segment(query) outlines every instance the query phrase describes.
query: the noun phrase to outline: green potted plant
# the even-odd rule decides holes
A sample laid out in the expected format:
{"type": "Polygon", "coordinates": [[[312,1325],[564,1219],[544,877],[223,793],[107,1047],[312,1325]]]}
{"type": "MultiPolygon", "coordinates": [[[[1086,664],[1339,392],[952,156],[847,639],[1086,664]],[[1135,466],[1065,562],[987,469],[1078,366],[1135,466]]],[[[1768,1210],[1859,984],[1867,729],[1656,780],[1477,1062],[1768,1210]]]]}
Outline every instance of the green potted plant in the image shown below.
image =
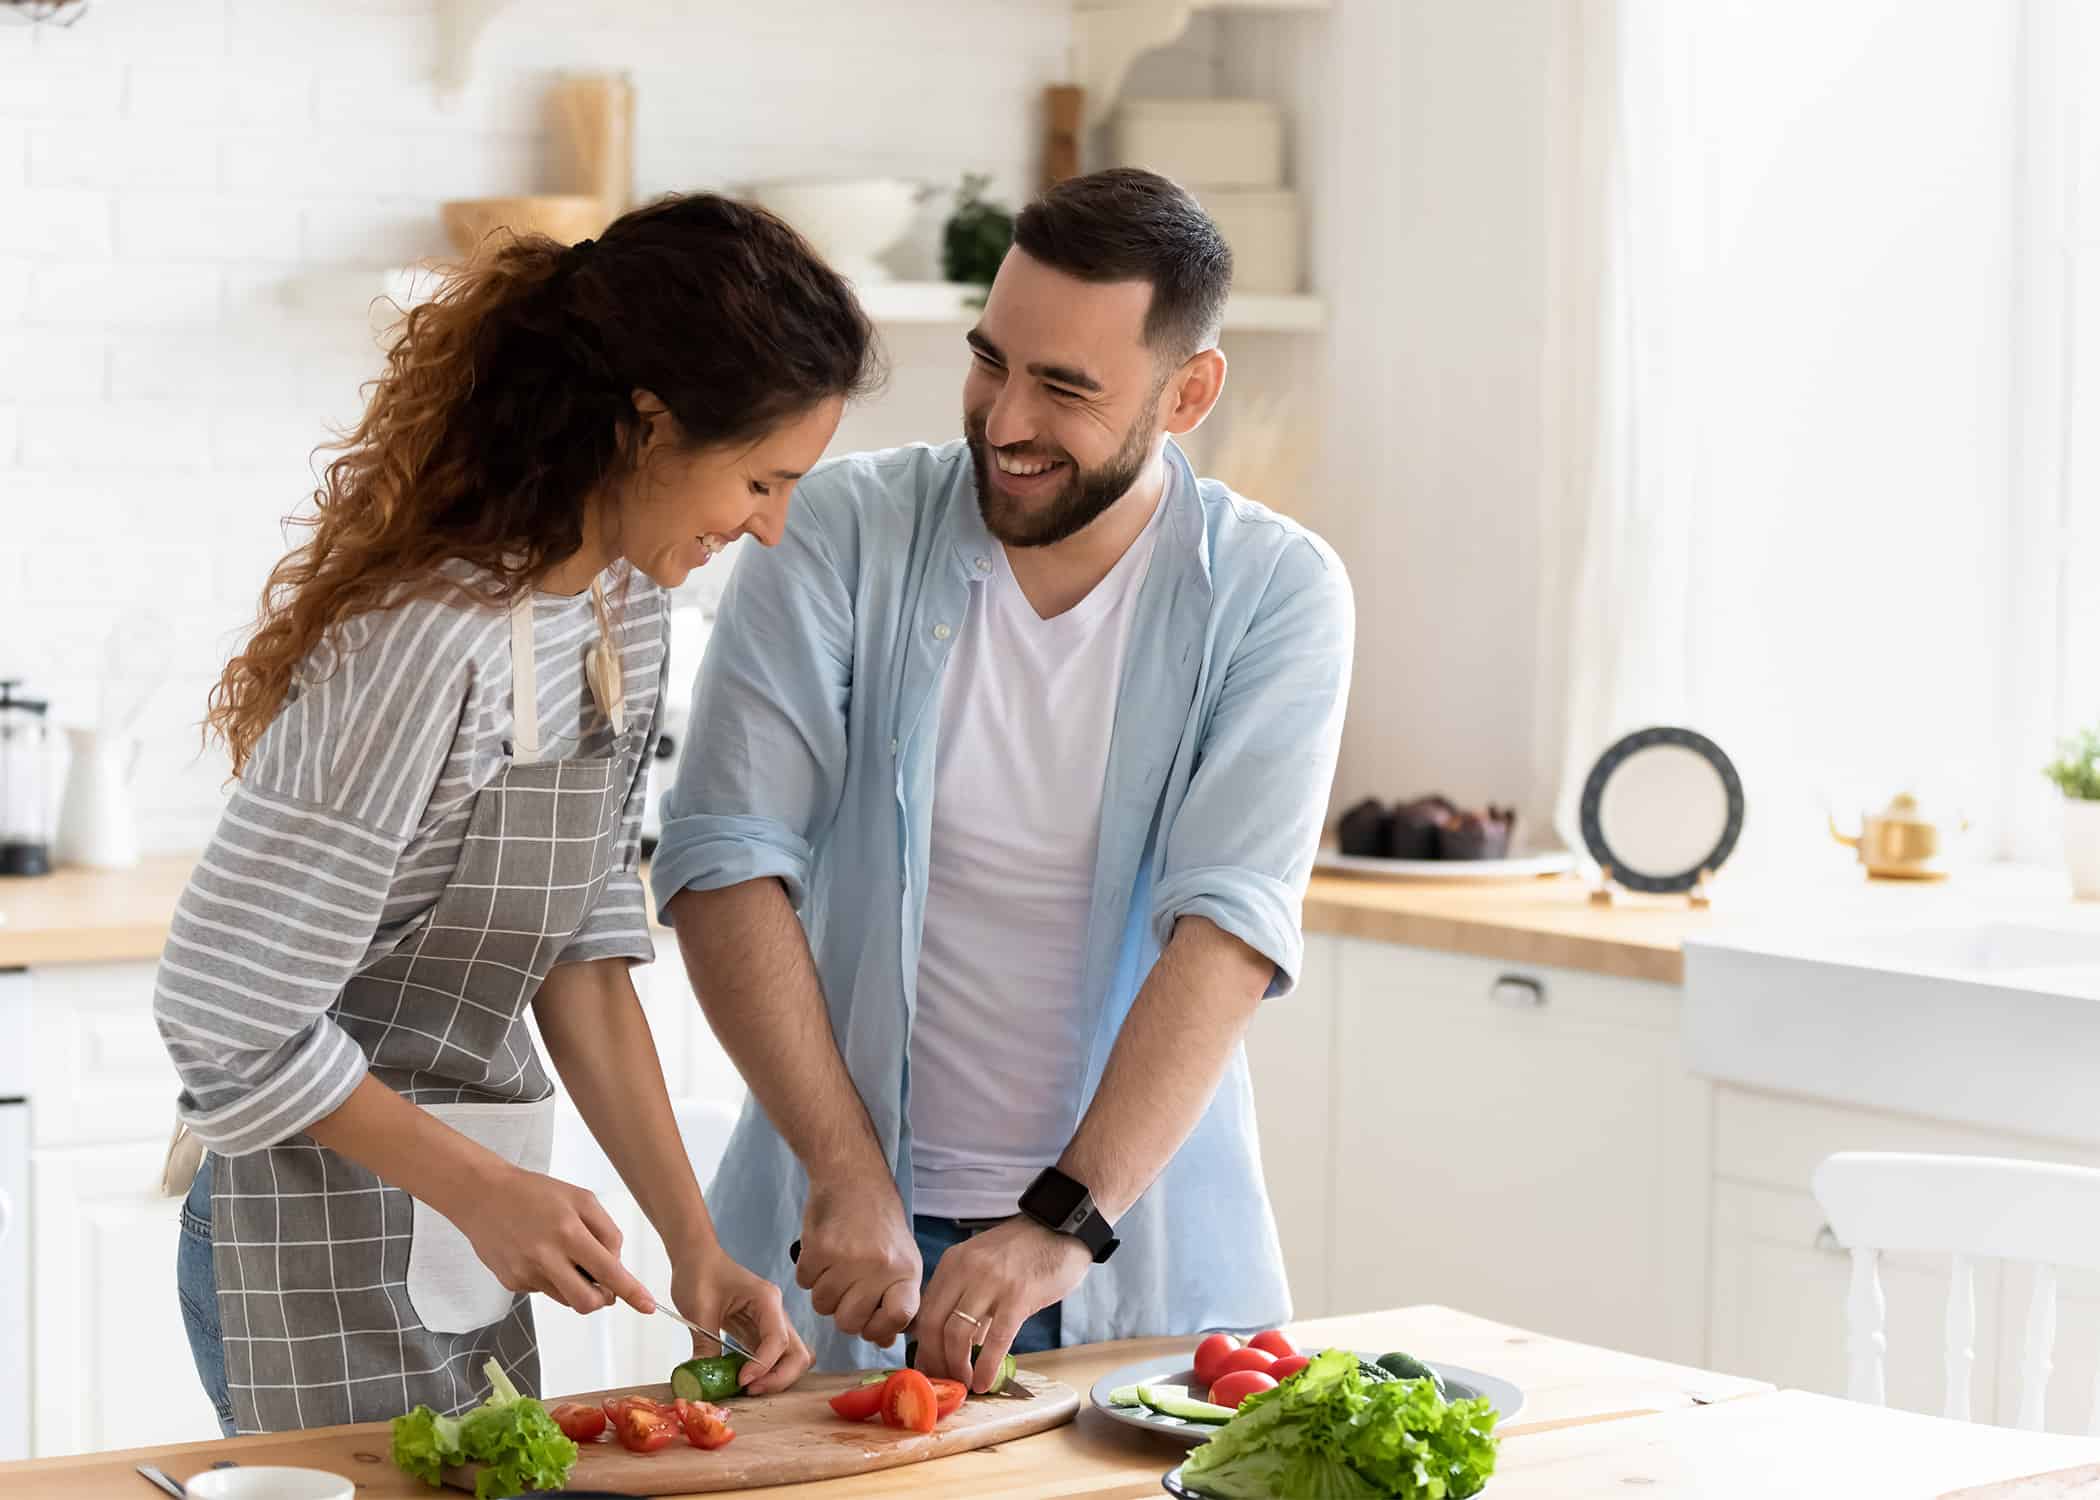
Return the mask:
{"type": "Polygon", "coordinates": [[[2076,898],[2100,900],[2100,729],[2088,728],[2061,743],[2058,757],[2044,772],[2062,793],[2065,858],[2076,898]]]}
{"type": "MultiPolygon", "coordinates": [[[[956,196],[956,208],[945,224],[942,241],[944,278],[949,281],[988,288],[1013,240],[1014,218],[1008,209],[983,197],[991,179],[986,174],[966,173],[956,196]]],[[[981,295],[972,305],[982,306],[981,295]]]]}

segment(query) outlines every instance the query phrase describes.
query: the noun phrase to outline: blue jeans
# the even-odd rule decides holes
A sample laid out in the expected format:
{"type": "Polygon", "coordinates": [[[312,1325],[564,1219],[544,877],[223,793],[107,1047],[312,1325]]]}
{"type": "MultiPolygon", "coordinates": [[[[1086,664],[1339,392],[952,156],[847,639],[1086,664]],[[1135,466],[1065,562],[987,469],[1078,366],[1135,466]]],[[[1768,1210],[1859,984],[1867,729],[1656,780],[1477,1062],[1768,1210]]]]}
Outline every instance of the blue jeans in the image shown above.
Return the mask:
{"type": "Polygon", "coordinates": [[[176,1271],[177,1294],[199,1378],[215,1409],[224,1436],[234,1436],[236,1431],[226,1372],[212,1248],[212,1157],[205,1155],[181,1210],[176,1271]]]}
{"type": "MultiPolygon", "coordinates": [[[[960,1244],[996,1221],[978,1222],[918,1215],[914,1217],[915,1238],[922,1257],[923,1281],[930,1281],[939,1260],[946,1250],[960,1244]]],[[[1045,1352],[1062,1347],[1062,1318],[1060,1303],[1043,1308],[1025,1321],[1011,1346],[1011,1352],[1017,1355],[1045,1352]]]]}

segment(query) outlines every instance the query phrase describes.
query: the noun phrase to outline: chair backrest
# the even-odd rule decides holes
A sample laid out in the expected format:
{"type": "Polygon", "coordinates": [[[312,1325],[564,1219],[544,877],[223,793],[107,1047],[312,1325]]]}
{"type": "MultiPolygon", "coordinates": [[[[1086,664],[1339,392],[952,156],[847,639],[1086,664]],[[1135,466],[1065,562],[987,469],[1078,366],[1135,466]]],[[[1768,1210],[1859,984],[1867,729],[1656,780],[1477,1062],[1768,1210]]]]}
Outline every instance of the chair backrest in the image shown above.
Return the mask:
{"type": "MultiPolygon", "coordinates": [[[[1973,1261],[1995,1258],[2033,1265],[2035,1278],[2023,1351],[2018,1427],[2041,1430],[2056,1325],[2056,1266],[2100,1270],[2100,1169],[2007,1159],[1901,1153],[1846,1152],[1827,1157],[1813,1176],[1813,1192],[1837,1239],[1853,1258],[1847,1307],[1848,1395],[1855,1400],[1885,1405],[1885,1307],[1877,1264],[1881,1251],[1950,1255],[1952,1261],[1945,1341],[1947,1417],[1968,1420],[1975,1325],[1973,1261]]],[[[2100,1390],[2087,1429],[2100,1434],[2100,1390]]]]}

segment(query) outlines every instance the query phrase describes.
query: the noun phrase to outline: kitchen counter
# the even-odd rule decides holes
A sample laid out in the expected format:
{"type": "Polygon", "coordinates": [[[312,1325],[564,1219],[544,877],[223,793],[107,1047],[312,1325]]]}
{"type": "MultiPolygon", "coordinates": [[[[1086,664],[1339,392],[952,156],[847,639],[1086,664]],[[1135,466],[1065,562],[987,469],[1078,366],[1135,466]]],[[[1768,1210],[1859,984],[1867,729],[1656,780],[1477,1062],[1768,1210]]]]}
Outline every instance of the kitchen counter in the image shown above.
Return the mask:
{"type": "MultiPolygon", "coordinates": [[[[1683,899],[1620,893],[1609,907],[1590,903],[1586,886],[1574,877],[1503,883],[1413,883],[1328,874],[1314,875],[1305,903],[1306,931],[1671,984],[1682,984],[1684,939],[1720,929],[1791,921],[1940,919],[1996,911],[2100,923],[2100,906],[2073,907],[2060,872],[1983,866],[1953,881],[1930,885],[1870,882],[1835,864],[1803,882],[1721,885],[1715,907],[1696,910],[1683,899]]],[[[165,942],[169,915],[195,859],[188,856],[158,856],[129,871],[62,870],[48,877],[0,881],[0,968],[157,959],[165,942]]]]}
{"type": "MultiPolygon", "coordinates": [[[[1541,1336],[1445,1308],[1419,1307],[1296,1325],[1291,1334],[1304,1347],[1406,1348],[1427,1357],[1503,1375],[1525,1389],[1528,1401],[1509,1433],[1534,1433],[1638,1414],[1676,1411],[1763,1394],[1770,1386],[1541,1336]]],[[[1077,1422],[1048,1433],[929,1463],[823,1482],[761,1491],[820,1500],[903,1495],[981,1500],[1009,1497],[1158,1495],[1159,1476],[1175,1462],[1176,1449],[1083,1409],[1077,1422]]],[[[150,1461],[181,1481],[221,1460],[314,1467],[355,1476],[360,1500],[409,1500],[433,1493],[390,1465],[386,1425],[365,1425],[0,1465],[0,1493],[24,1492],[34,1476],[39,1497],[145,1494],[132,1466],[150,1461]]],[[[1069,1384],[1084,1397],[1097,1377],[1136,1360],[1185,1354],[1192,1340],[1137,1341],[1080,1347],[1025,1359],[1025,1368],[1069,1384]]]]}
{"type": "MultiPolygon", "coordinates": [[[[1291,1332],[1300,1346],[1407,1347],[1426,1357],[1502,1374],[1527,1390],[1527,1406],[1507,1429],[1489,1496],[1574,1500],[1639,1493],[1660,1500],[1816,1494],[1935,1497],[1958,1488],[2100,1462],[2100,1441],[2027,1433],[1872,1408],[1545,1337],[1441,1307],[1419,1307],[1297,1325],[1291,1332]]],[[[936,1500],[1041,1500],[1052,1495],[1131,1500],[1160,1494],[1159,1476],[1177,1461],[1177,1447],[1108,1421],[1084,1407],[1074,1423],[1050,1432],[926,1463],[816,1483],[750,1492],[822,1500],[859,1500],[908,1495],[936,1500]]],[[[365,1425],[0,1465],[0,1491],[52,1498],[144,1494],[133,1466],[148,1461],[183,1481],[218,1461],[315,1467],[355,1477],[361,1500],[410,1500],[433,1492],[391,1467],[384,1424],[365,1425]]],[[[1186,1339],[1084,1346],[1028,1359],[1027,1367],[1085,1392],[1100,1375],[1134,1360],[1185,1354],[1186,1339]]]]}

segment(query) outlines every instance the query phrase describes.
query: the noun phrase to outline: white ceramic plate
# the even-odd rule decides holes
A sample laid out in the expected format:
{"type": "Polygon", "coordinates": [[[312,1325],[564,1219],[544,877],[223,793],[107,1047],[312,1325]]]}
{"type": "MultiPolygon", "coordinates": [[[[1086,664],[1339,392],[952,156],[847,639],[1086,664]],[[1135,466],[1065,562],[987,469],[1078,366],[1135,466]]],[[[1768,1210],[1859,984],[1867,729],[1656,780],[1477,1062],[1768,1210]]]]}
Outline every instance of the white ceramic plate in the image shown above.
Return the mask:
{"type": "Polygon", "coordinates": [[[1398,881],[1429,882],[1480,882],[1521,880],[1565,874],[1574,868],[1576,858],[1569,850],[1500,859],[1464,860],[1407,860],[1368,856],[1350,856],[1323,848],[1316,857],[1315,870],[1364,875],[1398,881]]]}
{"type": "MultiPolygon", "coordinates": [[[[1191,1448],[1207,1441],[1218,1429],[1216,1425],[1186,1421],[1141,1408],[1115,1407],[1108,1400],[1115,1390],[1134,1384],[1183,1386],[1194,1390],[1201,1385],[1191,1367],[1168,1368],[1176,1363],[1172,1356],[1127,1365],[1100,1378],[1091,1389],[1090,1400],[1095,1409],[1112,1420],[1166,1437],[1191,1448]]],[[[1423,1361],[1442,1378],[1452,1400],[1485,1396],[1496,1409],[1499,1425],[1506,1424],[1525,1404],[1522,1390],[1507,1380],[1435,1360],[1423,1361]]],[[[1360,1352],[1359,1358],[1376,1358],[1360,1352]]]]}

